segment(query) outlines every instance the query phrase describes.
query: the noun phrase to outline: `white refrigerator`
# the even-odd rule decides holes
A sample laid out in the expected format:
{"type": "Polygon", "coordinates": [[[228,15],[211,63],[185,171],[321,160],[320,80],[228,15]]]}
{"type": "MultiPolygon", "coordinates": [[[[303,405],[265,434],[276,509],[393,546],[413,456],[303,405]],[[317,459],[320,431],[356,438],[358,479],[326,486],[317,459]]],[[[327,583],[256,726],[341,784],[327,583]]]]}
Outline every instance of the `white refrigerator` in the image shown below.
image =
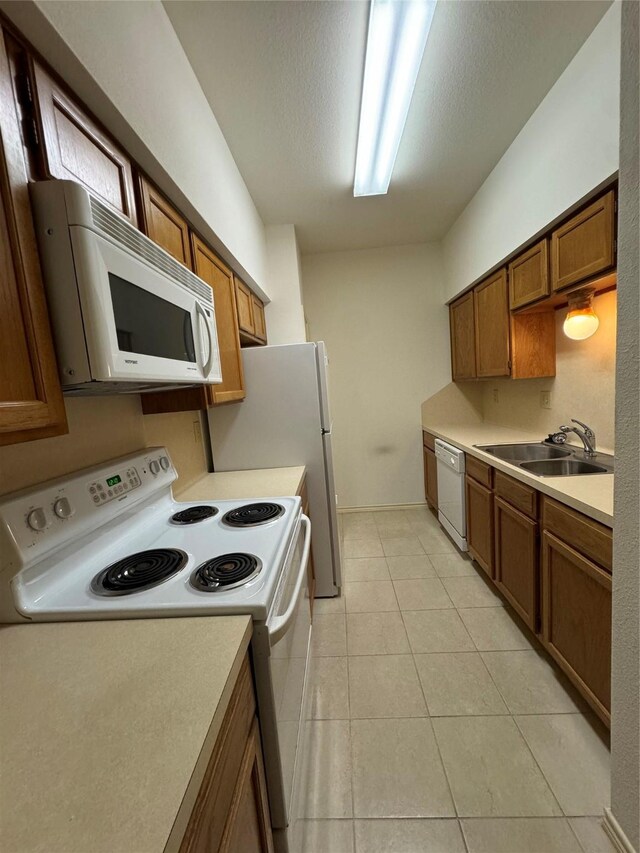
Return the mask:
{"type": "Polygon", "coordinates": [[[342,584],[340,550],[332,453],[332,425],[329,406],[326,347],[323,342],[246,348],[242,351],[246,397],[241,404],[209,409],[209,424],[214,467],[216,471],[257,469],[304,465],[307,469],[307,482],[312,530],[312,547],[316,579],[316,596],[321,597],[336,596],[342,584]]]}

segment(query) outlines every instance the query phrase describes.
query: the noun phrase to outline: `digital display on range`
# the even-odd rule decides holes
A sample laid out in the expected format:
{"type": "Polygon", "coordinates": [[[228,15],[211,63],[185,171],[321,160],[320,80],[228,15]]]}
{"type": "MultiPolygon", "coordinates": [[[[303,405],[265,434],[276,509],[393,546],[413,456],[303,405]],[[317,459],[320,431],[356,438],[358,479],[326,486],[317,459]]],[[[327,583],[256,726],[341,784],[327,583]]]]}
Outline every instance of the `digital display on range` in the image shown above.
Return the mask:
{"type": "Polygon", "coordinates": [[[116,475],[106,479],[106,482],[108,487],[112,487],[122,482],[122,479],[120,475],[116,475]]]}

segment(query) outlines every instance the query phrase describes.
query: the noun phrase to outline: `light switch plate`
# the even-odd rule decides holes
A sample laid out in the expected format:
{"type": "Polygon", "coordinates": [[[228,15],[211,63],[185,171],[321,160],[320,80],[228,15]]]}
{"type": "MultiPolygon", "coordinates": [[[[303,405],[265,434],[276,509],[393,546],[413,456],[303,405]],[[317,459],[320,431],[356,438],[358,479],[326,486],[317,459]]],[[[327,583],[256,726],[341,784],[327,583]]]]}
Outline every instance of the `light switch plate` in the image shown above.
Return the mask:
{"type": "Polygon", "coordinates": [[[544,409],[552,409],[551,396],[551,391],[540,391],[540,407],[544,409]]]}

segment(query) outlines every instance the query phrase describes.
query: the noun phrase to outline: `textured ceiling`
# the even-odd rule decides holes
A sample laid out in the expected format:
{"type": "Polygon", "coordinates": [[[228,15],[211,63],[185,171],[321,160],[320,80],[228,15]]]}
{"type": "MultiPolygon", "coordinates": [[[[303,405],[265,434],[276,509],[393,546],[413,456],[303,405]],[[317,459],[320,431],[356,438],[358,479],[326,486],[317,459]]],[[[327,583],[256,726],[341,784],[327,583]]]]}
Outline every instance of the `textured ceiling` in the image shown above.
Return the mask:
{"type": "Polygon", "coordinates": [[[266,225],[295,223],[302,252],[308,253],[411,243],[441,238],[452,224],[608,8],[611,0],[439,0],[388,195],[353,199],[352,190],[369,3],[349,0],[309,0],[224,2],[165,0],[164,5],[266,225]]]}

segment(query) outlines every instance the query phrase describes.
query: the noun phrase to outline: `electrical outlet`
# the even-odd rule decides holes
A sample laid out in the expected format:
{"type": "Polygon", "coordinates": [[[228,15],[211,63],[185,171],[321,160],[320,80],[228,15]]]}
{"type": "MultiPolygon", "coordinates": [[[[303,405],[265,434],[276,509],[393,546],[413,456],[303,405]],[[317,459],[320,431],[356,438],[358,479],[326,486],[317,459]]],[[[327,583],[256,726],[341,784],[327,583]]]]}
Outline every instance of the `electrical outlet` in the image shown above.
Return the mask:
{"type": "Polygon", "coordinates": [[[202,443],[202,432],[200,420],[194,420],[193,423],[194,441],[197,445],[202,443]]]}
{"type": "Polygon", "coordinates": [[[492,393],[493,399],[493,403],[495,404],[499,404],[499,390],[496,388],[494,388],[492,393]]]}
{"type": "Polygon", "coordinates": [[[551,391],[540,391],[540,407],[544,409],[552,409],[551,398],[551,391]]]}

